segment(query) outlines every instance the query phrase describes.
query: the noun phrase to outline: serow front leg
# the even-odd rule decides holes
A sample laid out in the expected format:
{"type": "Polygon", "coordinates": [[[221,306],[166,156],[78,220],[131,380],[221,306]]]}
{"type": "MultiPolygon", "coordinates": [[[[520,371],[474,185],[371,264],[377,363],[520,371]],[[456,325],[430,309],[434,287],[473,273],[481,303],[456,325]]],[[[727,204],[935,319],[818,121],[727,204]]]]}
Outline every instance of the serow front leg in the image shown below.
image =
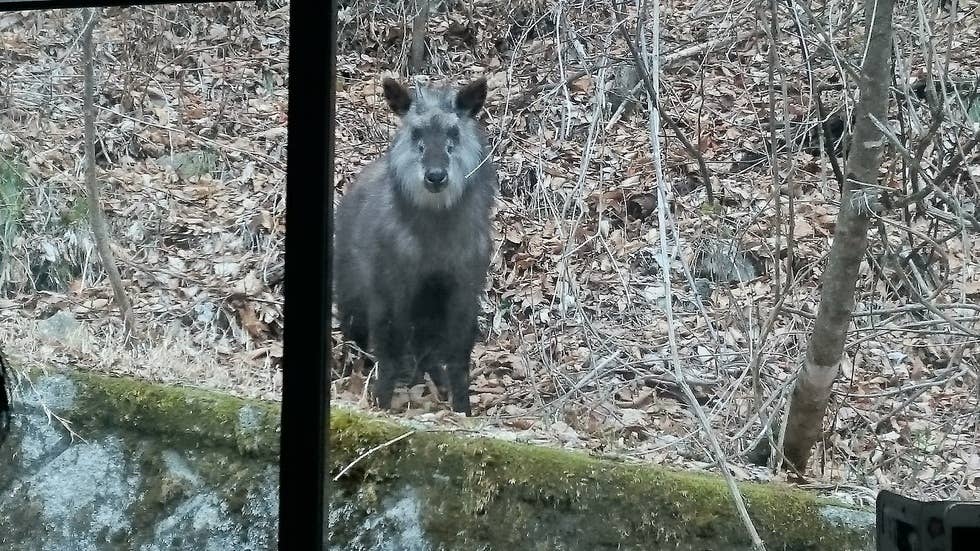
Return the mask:
{"type": "Polygon", "coordinates": [[[476,306],[467,304],[465,308],[451,309],[447,326],[447,331],[443,353],[451,405],[453,410],[471,416],[471,409],[469,388],[470,378],[471,355],[476,339],[477,329],[476,306]]]}

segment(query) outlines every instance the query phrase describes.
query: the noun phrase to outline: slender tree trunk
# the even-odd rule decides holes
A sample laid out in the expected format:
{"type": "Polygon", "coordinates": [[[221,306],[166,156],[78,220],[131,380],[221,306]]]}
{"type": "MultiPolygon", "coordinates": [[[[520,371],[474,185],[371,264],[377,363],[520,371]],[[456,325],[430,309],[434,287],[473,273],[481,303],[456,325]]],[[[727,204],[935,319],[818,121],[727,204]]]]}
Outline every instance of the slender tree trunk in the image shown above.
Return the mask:
{"type": "Polygon", "coordinates": [[[119,306],[128,335],[135,335],[137,328],[136,321],[111,250],[107,227],[100,200],[96,177],[95,148],[94,66],[92,32],[98,17],[98,11],[86,8],[82,38],[84,73],[84,118],[85,182],[89,211],[89,217],[98,251],[113,290],[115,302],[119,306]]]}
{"type": "Polygon", "coordinates": [[[430,0],[417,0],[418,12],[413,21],[409,65],[409,70],[410,74],[417,74],[423,66],[425,51],[425,42],[430,6],[430,0]]]}
{"type": "Polygon", "coordinates": [[[845,187],[828,263],[824,273],[820,305],[802,368],[793,390],[787,422],[784,452],[786,458],[800,473],[804,471],[813,447],[821,434],[823,422],[833,383],[837,377],[853,308],[855,288],[860,266],[867,248],[870,214],[861,197],[864,185],[876,183],[885,138],[870,118],[869,113],[882,122],[886,119],[892,34],[893,0],[872,0],[865,3],[866,24],[870,38],[862,71],[852,145],[848,159],[848,182],[845,187]]]}

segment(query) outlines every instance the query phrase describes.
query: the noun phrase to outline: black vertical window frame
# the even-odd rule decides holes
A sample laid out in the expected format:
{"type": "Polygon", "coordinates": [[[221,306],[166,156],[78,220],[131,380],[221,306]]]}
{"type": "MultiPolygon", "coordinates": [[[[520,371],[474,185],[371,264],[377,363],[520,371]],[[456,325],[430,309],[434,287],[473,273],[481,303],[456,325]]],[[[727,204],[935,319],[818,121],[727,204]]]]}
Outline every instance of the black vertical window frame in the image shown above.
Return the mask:
{"type": "MultiPolygon", "coordinates": [[[[290,0],[289,80],[286,206],[283,389],[281,418],[279,512],[279,548],[285,551],[324,549],[327,494],[325,470],[328,454],[329,398],[327,347],[330,308],[332,192],[336,34],[335,1],[309,0],[290,0]]],[[[146,0],[138,2],[105,0],[56,1],[46,0],[0,1],[0,11],[33,10],[191,3],[218,3],[229,0],[146,0]]]]}
{"type": "Polygon", "coordinates": [[[288,148],[286,199],[286,224],[283,389],[281,417],[279,539],[279,548],[284,551],[326,549],[325,532],[327,493],[325,472],[328,443],[329,382],[327,376],[327,335],[329,330],[332,197],[334,95],[336,34],[334,1],[290,0],[288,148]]]}

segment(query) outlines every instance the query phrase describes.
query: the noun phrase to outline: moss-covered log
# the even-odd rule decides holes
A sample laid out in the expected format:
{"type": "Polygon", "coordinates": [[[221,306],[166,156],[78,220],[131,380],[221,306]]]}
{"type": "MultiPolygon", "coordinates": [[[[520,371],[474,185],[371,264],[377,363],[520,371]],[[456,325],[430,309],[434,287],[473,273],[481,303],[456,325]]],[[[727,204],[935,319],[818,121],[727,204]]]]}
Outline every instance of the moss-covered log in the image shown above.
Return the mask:
{"type": "MultiPolygon", "coordinates": [[[[582,453],[420,429],[405,438],[389,443],[414,428],[393,419],[337,407],[331,410],[331,477],[341,475],[331,488],[330,549],[556,549],[645,549],[728,550],[747,549],[749,544],[725,486],[718,477],[594,458],[582,453]]],[[[0,511],[46,510],[37,490],[51,491],[50,484],[37,478],[57,460],[62,471],[92,478],[79,463],[95,455],[117,458],[107,471],[116,473],[115,493],[130,497],[115,499],[127,515],[125,531],[83,534],[91,542],[108,535],[123,545],[151,541],[155,530],[205,494],[237,524],[236,511],[259,511],[251,503],[273,497],[255,493],[275,480],[279,431],[278,404],[231,397],[220,393],[75,372],[33,373],[34,385],[19,385],[15,430],[22,428],[0,453],[0,461],[16,467],[0,473],[0,487],[18,490],[0,498],[0,511]],[[71,441],[57,422],[49,423],[39,402],[67,421],[86,442],[71,441]],[[262,473],[263,484],[247,479],[262,473]]],[[[769,549],[827,550],[872,549],[873,513],[845,508],[782,484],[742,484],[750,514],[769,549]]],[[[198,539],[184,535],[187,545],[210,541],[204,530],[198,539]]],[[[76,512],[68,525],[93,526],[76,512]]],[[[275,516],[275,507],[264,506],[264,514],[275,516]]]]}
{"type": "MultiPolygon", "coordinates": [[[[735,512],[730,495],[720,477],[596,459],[583,453],[518,444],[487,438],[468,438],[444,432],[416,432],[365,457],[344,473],[333,492],[342,515],[345,508],[370,511],[384,507],[384,496],[398,495],[404,507],[411,499],[422,529],[436,546],[451,549],[656,549],[723,550],[750,549],[749,540],[735,512]]],[[[872,549],[873,513],[841,507],[784,484],[741,484],[752,518],[769,549],[821,550],[872,549]]],[[[333,408],[331,418],[331,458],[335,474],[363,453],[396,438],[409,430],[399,424],[355,411],[333,408]]],[[[356,532],[334,537],[357,538],[356,532]]]]}

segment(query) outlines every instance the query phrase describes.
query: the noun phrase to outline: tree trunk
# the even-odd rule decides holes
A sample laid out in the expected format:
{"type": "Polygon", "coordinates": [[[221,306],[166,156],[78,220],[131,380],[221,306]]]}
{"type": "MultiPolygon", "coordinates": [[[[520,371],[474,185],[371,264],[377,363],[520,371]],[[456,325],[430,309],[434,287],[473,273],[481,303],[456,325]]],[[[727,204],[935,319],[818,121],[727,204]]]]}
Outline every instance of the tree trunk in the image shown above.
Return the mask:
{"type": "Polygon", "coordinates": [[[793,390],[787,422],[784,452],[787,461],[800,472],[804,471],[813,447],[820,436],[823,422],[832,387],[838,373],[854,303],[855,285],[866,250],[870,214],[861,197],[864,185],[876,183],[885,138],[868,115],[872,115],[880,121],[885,121],[887,109],[892,30],[893,0],[879,0],[865,4],[866,22],[870,38],[861,78],[852,145],[848,159],[848,182],[845,187],[828,263],[824,273],[820,305],[802,368],[793,390]]]}
{"type": "Polygon", "coordinates": [[[95,148],[94,64],[94,59],[92,39],[92,31],[99,13],[92,9],[86,9],[82,36],[84,75],[84,115],[85,182],[89,211],[89,217],[98,251],[112,287],[115,301],[120,309],[127,332],[127,337],[136,334],[136,322],[111,250],[107,227],[101,205],[96,179],[95,148]]]}
{"type": "Polygon", "coordinates": [[[418,12],[413,21],[410,53],[409,64],[409,73],[414,75],[420,71],[423,65],[425,50],[425,39],[430,8],[430,0],[417,0],[418,12]]]}

